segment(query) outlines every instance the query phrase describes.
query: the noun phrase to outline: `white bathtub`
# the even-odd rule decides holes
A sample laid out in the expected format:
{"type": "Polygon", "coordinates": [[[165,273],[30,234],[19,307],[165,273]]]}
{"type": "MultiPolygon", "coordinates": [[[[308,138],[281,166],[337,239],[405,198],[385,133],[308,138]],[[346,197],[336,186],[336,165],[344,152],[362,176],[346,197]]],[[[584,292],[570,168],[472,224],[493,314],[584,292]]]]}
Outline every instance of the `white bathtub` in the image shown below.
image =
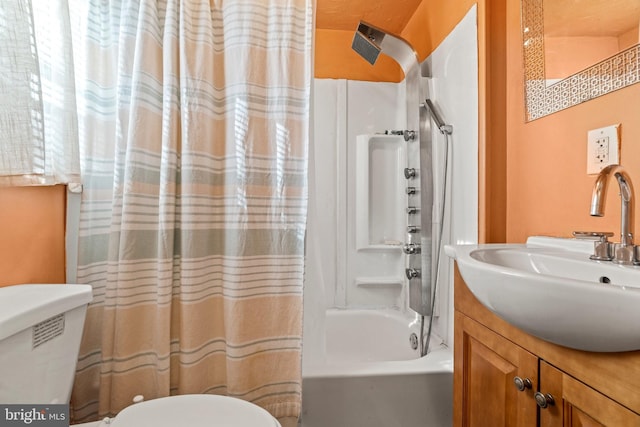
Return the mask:
{"type": "Polygon", "coordinates": [[[441,345],[439,338],[432,339],[430,353],[420,359],[418,351],[411,348],[410,333],[416,333],[419,337],[419,326],[417,321],[409,319],[398,312],[370,310],[328,310],[326,318],[326,360],[313,360],[313,356],[305,357],[303,368],[303,396],[302,427],[448,427],[452,425],[453,377],[453,358],[451,349],[441,345]]]}

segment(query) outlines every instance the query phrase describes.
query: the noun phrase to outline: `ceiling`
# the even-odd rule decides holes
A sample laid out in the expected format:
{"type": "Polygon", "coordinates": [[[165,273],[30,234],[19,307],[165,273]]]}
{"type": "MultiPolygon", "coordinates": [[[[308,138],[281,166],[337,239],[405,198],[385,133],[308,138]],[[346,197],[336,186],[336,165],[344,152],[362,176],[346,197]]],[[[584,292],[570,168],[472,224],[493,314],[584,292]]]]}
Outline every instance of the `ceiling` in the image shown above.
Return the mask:
{"type": "Polygon", "coordinates": [[[316,28],[322,30],[332,30],[355,31],[360,20],[366,22],[395,35],[399,35],[412,17],[422,0],[317,0],[316,13],[316,28]]]}
{"type": "Polygon", "coordinates": [[[640,2],[636,0],[546,0],[544,4],[544,26],[545,36],[617,36],[633,29],[637,29],[640,19],[640,2]]]}

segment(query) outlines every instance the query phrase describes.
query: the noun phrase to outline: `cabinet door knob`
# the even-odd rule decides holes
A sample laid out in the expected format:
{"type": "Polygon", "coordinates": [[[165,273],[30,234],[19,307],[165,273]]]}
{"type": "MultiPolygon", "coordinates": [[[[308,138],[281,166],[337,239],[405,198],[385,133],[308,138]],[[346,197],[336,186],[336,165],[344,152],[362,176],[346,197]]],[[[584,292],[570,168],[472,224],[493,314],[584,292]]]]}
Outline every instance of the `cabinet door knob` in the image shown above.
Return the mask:
{"type": "Polygon", "coordinates": [[[513,381],[516,387],[519,391],[523,391],[526,389],[531,389],[532,387],[532,383],[530,379],[528,378],[524,378],[524,379],[518,376],[516,376],[513,381]]]}
{"type": "Polygon", "coordinates": [[[548,408],[546,407],[551,406],[555,405],[555,401],[552,395],[550,394],[544,394],[540,392],[536,392],[534,396],[536,402],[539,407],[543,409],[548,408]]]}

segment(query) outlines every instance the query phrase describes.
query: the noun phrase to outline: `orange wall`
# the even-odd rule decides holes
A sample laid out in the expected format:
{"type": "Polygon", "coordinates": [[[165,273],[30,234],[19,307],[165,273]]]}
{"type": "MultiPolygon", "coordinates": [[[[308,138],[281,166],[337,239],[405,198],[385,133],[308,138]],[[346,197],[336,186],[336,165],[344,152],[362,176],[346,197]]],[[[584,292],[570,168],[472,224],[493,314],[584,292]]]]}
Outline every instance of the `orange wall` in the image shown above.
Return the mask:
{"type": "MultiPolygon", "coordinates": [[[[411,44],[418,53],[420,61],[424,60],[428,55],[434,51],[437,47],[456,26],[476,1],[468,0],[445,1],[437,0],[423,0],[401,34],[401,36],[411,44]]],[[[483,0],[477,3],[484,3],[483,0]]]]}
{"type": "MultiPolygon", "coordinates": [[[[315,78],[332,78],[373,81],[401,82],[404,77],[402,70],[395,61],[383,54],[379,58],[373,67],[351,49],[351,43],[354,35],[354,31],[319,29],[315,30],[315,78]]],[[[423,0],[401,34],[394,34],[407,40],[416,51],[421,61],[429,55],[444,39],[464,16],[471,6],[477,2],[469,0],[451,1],[431,0],[423,0]]],[[[385,28],[384,23],[372,21],[368,23],[385,28]]]]}
{"type": "MultiPolygon", "coordinates": [[[[508,46],[507,85],[508,103],[511,107],[507,112],[507,224],[506,236],[508,241],[521,242],[531,235],[546,235],[569,236],[573,230],[598,230],[620,232],[620,204],[616,183],[612,181],[608,196],[605,216],[601,219],[588,216],[592,187],[596,177],[586,174],[586,140],[588,130],[621,122],[621,161],[640,190],[640,92],[640,85],[635,85],[553,114],[529,123],[524,122],[524,109],[522,55],[520,32],[520,1],[509,0],[507,11],[507,34],[508,46]]],[[[637,218],[635,222],[636,230],[640,224],[637,218]]]]}
{"type": "Polygon", "coordinates": [[[0,188],[0,273],[0,286],[25,283],[65,283],[65,228],[66,186],[53,186],[51,187],[12,187],[0,188]]]}

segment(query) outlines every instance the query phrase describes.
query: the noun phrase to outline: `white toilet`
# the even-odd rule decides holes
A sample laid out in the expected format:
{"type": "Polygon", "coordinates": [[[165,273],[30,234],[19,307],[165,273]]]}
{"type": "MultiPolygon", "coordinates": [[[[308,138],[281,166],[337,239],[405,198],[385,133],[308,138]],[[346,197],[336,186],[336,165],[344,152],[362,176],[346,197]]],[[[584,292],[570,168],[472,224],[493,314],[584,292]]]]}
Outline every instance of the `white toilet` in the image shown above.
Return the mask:
{"type": "MultiPolygon", "coordinates": [[[[0,288],[0,402],[4,404],[19,403],[47,404],[67,403],[70,397],[87,305],[92,299],[92,288],[87,285],[17,285],[0,288]]],[[[124,409],[114,419],[85,424],[89,426],[108,425],[112,427],[172,427],[176,426],[193,427],[217,426],[234,427],[280,427],[279,422],[265,410],[249,402],[230,397],[198,394],[167,397],[134,404],[124,409]]]]}
{"type": "Polygon", "coordinates": [[[110,421],[110,427],[173,427],[177,426],[192,427],[209,427],[213,426],[228,427],[280,427],[280,423],[261,407],[240,399],[215,395],[195,394],[193,395],[181,395],[155,399],[132,405],[121,411],[115,418],[110,421]]]}

